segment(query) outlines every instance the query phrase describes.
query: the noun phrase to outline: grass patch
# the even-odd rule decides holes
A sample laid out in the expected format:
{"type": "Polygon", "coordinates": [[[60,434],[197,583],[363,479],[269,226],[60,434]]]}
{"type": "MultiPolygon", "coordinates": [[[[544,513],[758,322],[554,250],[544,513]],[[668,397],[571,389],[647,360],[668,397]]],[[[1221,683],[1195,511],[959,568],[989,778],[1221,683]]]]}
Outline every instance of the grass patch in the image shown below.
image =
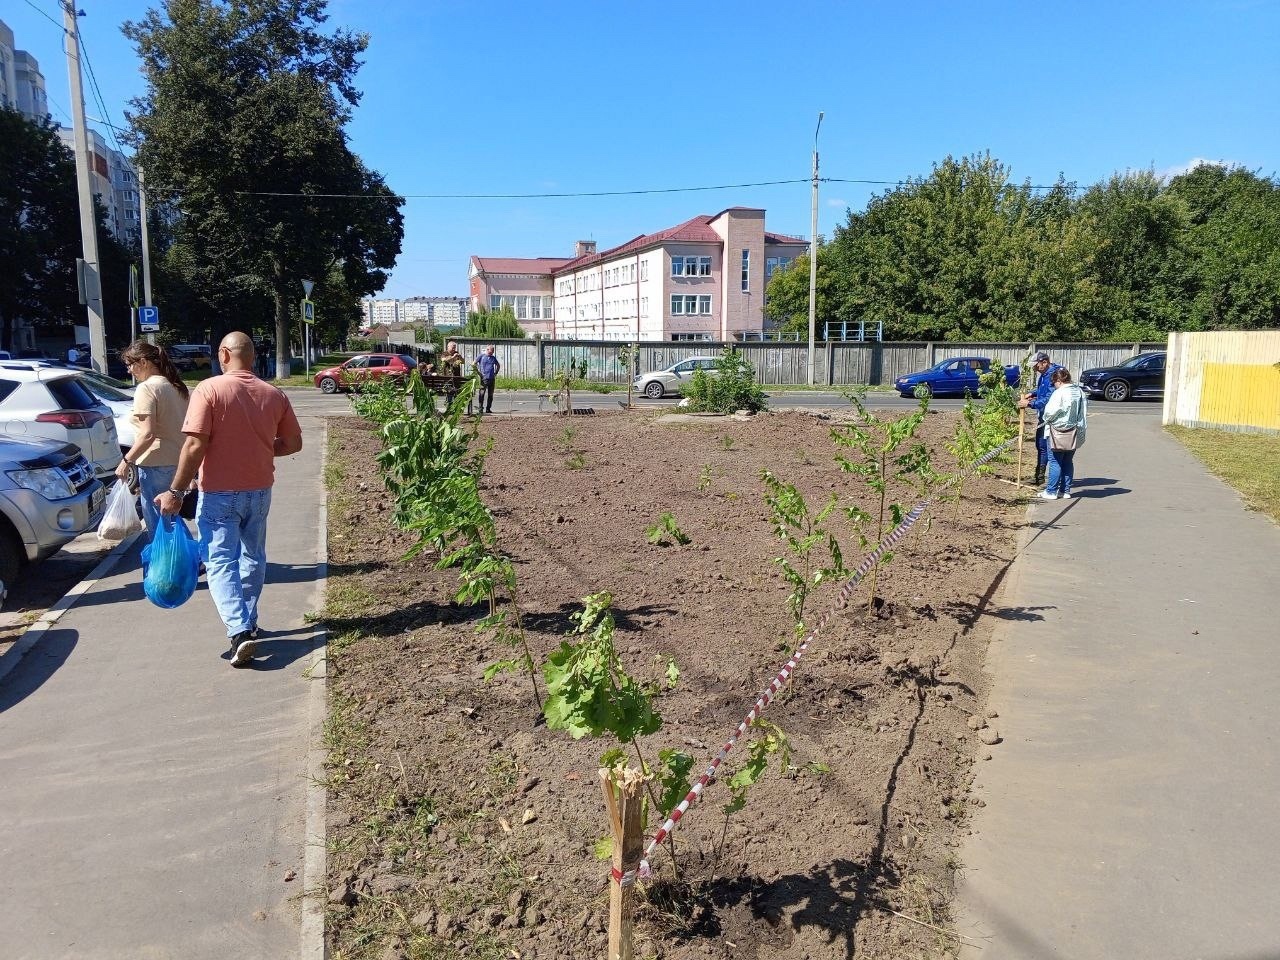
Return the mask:
{"type": "MultiPolygon", "coordinates": [[[[500,375],[496,379],[495,388],[499,390],[528,390],[542,392],[557,392],[560,388],[560,383],[534,377],[505,377],[500,375]]],[[[584,380],[575,380],[569,385],[572,392],[589,392],[607,394],[626,390],[626,384],[596,382],[584,380]]]]}
{"type": "Polygon", "coordinates": [[[1169,426],[1168,431],[1207,466],[1211,473],[1223,480],[1240,494],[1249,508],[1266,514],[1274,521],[1280,524],[1280,436],[1251,434],[1196,428],[1169,426]]]}

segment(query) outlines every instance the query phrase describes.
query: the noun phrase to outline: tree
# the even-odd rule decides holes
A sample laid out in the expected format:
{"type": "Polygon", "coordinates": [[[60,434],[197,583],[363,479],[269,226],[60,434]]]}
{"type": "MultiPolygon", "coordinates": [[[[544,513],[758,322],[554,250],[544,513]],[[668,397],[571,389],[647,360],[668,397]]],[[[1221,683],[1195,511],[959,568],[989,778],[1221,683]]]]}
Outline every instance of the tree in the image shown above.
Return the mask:
{"type": "Polygon", "coordinates": [[[35,323],[72,323],[79,311],[74,263],[81,250],[74,159],[60,141],[51,122],[33,123],[14,110],[0,108],[0,342],[5,350],[11,348],[15,324],[20,321],[35,323]]]}
{"type": "Polygon", "coordinates": [[[288,373],[290,335],[296,326],[302,279],[329,278],[336,265],[343,280],[332,285],[336,295],[355,299],[381,290],[398,254],[403,235],[402,200],[349,149],[344,128],[359,97],[353,79],[368,38],[345,31],[323,32],[326,4],[321,0],[226,4],[215,0],[165,0],[161,9],[123,27],[139,53],[149,88],[130,118],[139,141],[138,154],[152,191],[171,200],[182,213],[171,263],[182,270],[182,285],[201,302],[217,337],[229,326],[251,327],[265,300],[274,321],[279,376],[288,373]],[[256,310],[250,319],[229,309],[237,305],[256,310]]]}
{"type": "Polygon", "coordinates": [[[461,335],[469,338],[486,339],[522,339],[527,335],[519,324],[511,307],[505,305],[495,310],[490,310],[483,306],[476,311],[469,314],[461,335]]]}

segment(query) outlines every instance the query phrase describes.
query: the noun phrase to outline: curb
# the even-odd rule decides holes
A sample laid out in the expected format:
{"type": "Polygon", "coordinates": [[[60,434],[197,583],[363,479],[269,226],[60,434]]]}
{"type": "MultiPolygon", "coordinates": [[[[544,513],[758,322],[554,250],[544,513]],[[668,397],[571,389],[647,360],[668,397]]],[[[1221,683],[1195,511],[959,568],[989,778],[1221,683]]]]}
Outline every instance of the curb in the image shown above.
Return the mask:
{"type": "MultiPolygon", "coordinates": [[[[324,778],[324,768],[327,756],[323,741],[324,727],[327,715],[327,629],[320,623],[316,634],[325,641],[314,650],[303,676],[309,681],[308,702],[308,740],[304,773],[306,780],[301,910],[300,925],[300,955],[303,960],[324,960],[327,955],[325,940],[325,913],[327,901],[326,789],[324,778]]],[[[319,418],[322,426],[319,512],[317,528],[317,609],[321,608],[327,584],[327,497],[324,490],[325,467],[327,463],[328,425],[324,418],[319,418]]]]}
{"type": "Polygon", "coordinates": [[[125,538],[118,544],[78,583],[28,627],[17,641],[0,657],[0,682],[18,665],[25,655],[30,652],[49,629],[54,626],[64,613],[75,605],[79,598],[94,587],[109,574],[119,560],[132,546],[135,540],[141,535],[140,531],[125,538]]]}

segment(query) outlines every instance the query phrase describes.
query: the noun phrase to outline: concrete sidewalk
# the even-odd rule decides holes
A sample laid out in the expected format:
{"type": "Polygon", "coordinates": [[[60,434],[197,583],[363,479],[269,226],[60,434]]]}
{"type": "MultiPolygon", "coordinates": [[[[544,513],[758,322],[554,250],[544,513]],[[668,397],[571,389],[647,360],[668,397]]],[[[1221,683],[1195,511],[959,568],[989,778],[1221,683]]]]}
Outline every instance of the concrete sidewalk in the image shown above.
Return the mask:
{"type": "Polygon", "coordinates": [[[1068,958],[1072,960],[1273,960],[1280,957],[1280,834],[1273,825],[1280,800],[1280,661],[1280,530],[1266,517],[1247,512],[1236,495],[1160,429],[1158,417],[1119,416],[1093,403],[1087,444],[1078,456],[1078,499],[1033,505],[1034,523],[994,614],[1002,619],[989,654],[997,728],[1005,740],[978,769],[978,792],[986,801],[964,852],[957,930],[981,945],[964,949],[962,957],[989,960],[1068,958]]]}
{"type": "Polygon", "coordinates": [[[170,612],[154,606],[142,595],[138,542],[51,627],[0,682],[0,954],[8,960],[59,958],[284,958],[322,949],[315,916],[300,902],[305,881],[322,890],[323,851],[305,852],[306,813],[323,817],[307,774],[316,768],[315,736],[323,714],[323,684],[307,680],[306,670],[323,658],[323,638],[303,617],[321,606],[324,548],[323,421],[304,418],[304,451],[279,461],[269,529],[269,573],[260,611],[264,637],[254,669],[230,668],[224,630],[203,584],[186,605],[170,612]]]}

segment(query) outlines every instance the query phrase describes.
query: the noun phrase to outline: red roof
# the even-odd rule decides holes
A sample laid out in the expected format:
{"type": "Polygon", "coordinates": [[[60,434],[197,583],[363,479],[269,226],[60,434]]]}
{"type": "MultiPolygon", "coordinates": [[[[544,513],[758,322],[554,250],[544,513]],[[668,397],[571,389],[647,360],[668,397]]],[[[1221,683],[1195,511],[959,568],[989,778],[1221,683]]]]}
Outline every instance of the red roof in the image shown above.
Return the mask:
{"type": "Polygon", "coordinates": [[[472,256],[472,260],[479,270],[486,274],[526,274],[549,275],[568,262],[568,258],[541,257],[537,258],[501,258],[472,256]]]}

